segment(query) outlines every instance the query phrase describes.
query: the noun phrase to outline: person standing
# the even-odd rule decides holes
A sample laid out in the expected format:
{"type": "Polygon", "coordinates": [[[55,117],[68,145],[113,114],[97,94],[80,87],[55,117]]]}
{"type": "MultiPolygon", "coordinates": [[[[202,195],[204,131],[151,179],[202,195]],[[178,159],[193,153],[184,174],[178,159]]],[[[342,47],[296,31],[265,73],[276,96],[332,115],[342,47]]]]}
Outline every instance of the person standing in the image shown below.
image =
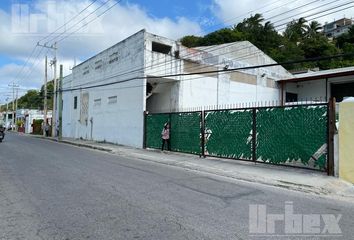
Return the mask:
{"type": "Polygon", "coordinates": [[[171,148],[170,145],[170,126],[168,122],[166,123],[165,123],[163,128],[162,131],[161,135],[162,137],[162,152],[164,149],[164,147],[167,142],[167,149],[169,152],[171,148]]]}

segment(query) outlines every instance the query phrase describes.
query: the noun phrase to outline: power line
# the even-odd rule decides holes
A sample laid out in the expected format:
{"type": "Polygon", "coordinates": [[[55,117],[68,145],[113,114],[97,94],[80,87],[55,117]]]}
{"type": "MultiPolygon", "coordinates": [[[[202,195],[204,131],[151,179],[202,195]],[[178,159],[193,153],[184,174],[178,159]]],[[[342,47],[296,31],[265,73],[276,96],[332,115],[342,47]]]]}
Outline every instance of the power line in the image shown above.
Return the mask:
{"type": "MultiPolygon", "coordinates": [[[[309,19],[306,21],[312,21],[316,19],[319,19],[326,16],[331,15],[335,13],[343,11],[354,7],[354,4],[353,6],[349,6],[342,9],[336,10],[319,16],[314,18],[309,19]]],[[[281,24],[274,27],[275,28],[277,28],[282,26],[284,27],[280,28],[279,29],[279,30],[286,29],[286,25],[285,27],[284,25],[288,24],[286,22],[285,24],[281,24]]],[[[313,15],[317,15],[322,13],[324,12],[320,12],[315,14],[313,15]]],[[[306,18],[312,16],[310,15],[305,17],[303,18],[306,18]]],[[[332,10],[331,8],[330,10],[332,10]]],[[[327,11],[329,11],[328,9],[327,11]]]]}
{"type": "MultiPolygon", "coordinates": [[[[134,77],[125,79],[118,81],[102,84],[93,85],[85,87],[74,88],[66,89],[61,89],[60,91],[64,92],[69,91],[74,91],[88,89],[101,87],[113,85],[128,82],[135,80],[143,79],[158,78],[167,78],[181,76],[190,76],[203,74],[207,74],[227,72],[231,72],[258,68],[264,68],[277,66],[282,65],[288,65],[292,64],[309,62],[329,60],[337,58],[352,56],[354,56],[354,52],[350,54],[341,54],[323,57],[310,58],[308,59],[293,61],[288,61],[279,63],[267,64],[251,66],[236,68],[218,70],[199,72],[193,73],[189,73],[173,74],[165,75],[150,77],[145,76],[139,77],[134,77]]],[[[179,80],[182,81],[184,80],[179,80]]]]}
{"type": "Polygon", "coordinates": [[[75,15],[69,20],[68,21],[58,28],[53,32],[52,32],[48,35],[44,37],[38,41],[39,43],[44,40],[53,35],[61,29],[65,27],[72,21],[75,19],[85,11],[97,1],[98,0],[93,0],[90,4],[83,9],[77,14],[75,15]]]}
{"type": "MultiPolygon", "coordinates": [[[[77,22],[69,28],[68,27],[67,31],[72,29],[76,26],[81,23],[86,19],[103,7],[111,1],[112,0],[107,0],[101,5],[93,11],[79,21],[77,22]]],[[[54,37],[47,41],[47,43],[53,42],[57,39],[64,34],[66,34],[66,32],[62,32],[64,33],[61,33],[57,36],[54,37]]],[[[86,24],[85,24],[78,29],[80,29],[88,24],[87,22],[86,24]]],[[[97,19],[97,18],[102,15],[100,15],[93,19],[97,19]]],[[[119,1],[114,4],[115,5],[120,2],[119,1]]],[[[59,40],[55,42],[59,42],[62,40],[59,40]]],[[[79,30],[75,31],[76,32],[79,30]]],[[[73,33],[69,34],[70,35],[73,33]]]]}
{"type": "MultiPolygon", "coordinates": [[[[169,62],[178,61],[178,58],[177,60],[173,59],[172,60],[158,64],[155,64],[154,67],[156,67],[160,65],[160,66],[162,65],[163,66],[168,64],[169,62]]],[[[302,4],[302,8],[304,6],[308,6],[310,4],[319,1],[317,0],[315,1],[311,1],[313,2],[303,5],[302,4]]],[[[140,71],[148,68],[148,65],[147,67],[140,69],[133,70],[136,71],[140,71]]],[[[202,68],[206,68],[210,66],[205,66],[207,67],[200,67],[202,68]]],[[[203,54],[203,52],[202,50],[200,54],[203,54]]],[[[133,73],[131,72],[133,71],[127,73],[128,74],[133,73]]],[[[326,5],[327,4],[320,6],[322,7],[326,5]]],[[[220,48],[224,47],[222,46],[218,47],[220,48]]],[[[253,54],[255,53],[251,54],[249,55],[255,55],[253,54]]],[[[296,10],[295,9],[294,9],[292,10],[291,11],[296,10]]],[[[296,8],[296,9],[297,10],[298,9],[300,8],[296,8]]],[[[289,10],[288,12],[290,12],[289,10]]],[[[244,57],[246,57],[245,55],[244,57]]],[[[152,67],[152,64],[151,65],[152,67]]]]}
{"type": "MultiPolygon", "coordinates": [[[[60,30],[60,29],[68,24],[74,19],[82,13],[87,9],[95,2],[98,0],[94,0],[92,3],[82,10],[76,15],[55,31],[48,35],[39,41],[42,41],[52,35],[56,32],[60,30]]],[[[84,20],[95,12],[102,7],[111,0],[108,0],[102,5],[88,15],[72,26],[71,27],[70,29],[78,24],[84,20]]],[[[120,2],[121,1],[118,1],[112,6],[108,9],[95,18],[93,19],[89,22],[83,25],[84,26],[86,26],[94,20],[96,19],[105,13],[114,6],[120,2]]],[[[64,34],[62,32],[61,34],[53,38],[47,42],[47,43],[53,40],[64,34]]],[[[37,46],[35,46],[28,60],[28,61],[30,60],[37,46]]],[[[29,77],[32,73],[34,68],[32,68],[32,71],[27,76],[25,75],[21,78],[24,79],[25,77],[29,77]]],[[[40,52],[35,58],[36,59],[38,59],[42,50],[42,48],[40,52]]],[[[25,65],[23,65],[23,69],[27,64],[27,61],[25,65]]],[[[70,35],[74,34],[72,33],[68,34],[70,35]]],[[[64,38],[60,40],[61,42],[64,38]]],[[[74,31],[77,32],[78,30],[74,31]]],[[[64,37],[67,38],[68,36],[64,37]]]]}
{"type": "MultiPolygon", "coordinates": [[[[65,37],[66,38],[70,35],[74,33],[75,32],[72,33],[65,37]]],[[[77,32],[79,30],[78,28],[77,32]]],[[[90,22],[92,22],[91,20],[90,22]]],[[[112,5],[112,7],[113,7],[113,6],[112,5]]],[[[102,14],[101,13],[101,15],[102,15],[102,14]]],[[[87,25],[87,24],[86,23],[86,25],[87,25]]]]}
{"type": "MultiPolygon", "coordinates": [[[[146,66],[146,67],[142,69],[137,69],[133,71],[141,71],[141,70],[149,68],[149,66],[148,66],[146,66]]],[[[157,67],[157,65],[165,65],[168,63],[161,63],[159,64],[155,64],[154,67],[157,67]]],[[[311,3],[316,2],[320,0],[316,0],[310,3],[311,5],[311,3]]],[[[175,60],[171,59],[173,60],[168,61],[170,62],[177,61],[175,60]]],[[[204,51],[205,53],[207,49],[204,49],[204,51]]],[[[210,46],[213,47],[217,47],[219,46],[210,46]]],[[[306,6],[310,4],[306,4],[305,4],[306,6]]],[[[128,72],[129,75],[131,72],[128,72]]],[[[154,66],[152,65],[150,66],[150,67],[154,66]]],[[[222,48],[222,47],[218,47],[220,48],[222,48]]],[[[259,8],[260,9],[263,7],[259,8]]],[[[269,11],[271,11],[270,9],[269,11]]]]}
{"type": "MultiPolygon", "coordinates": [[[[334,9],[345,6],[349,4],[353,4],[353,1],[348,1],[350,2],[340,4],[327,9],[316,13],[312,13],[311,15],[308,15],[304,17],[300,17],[306,19],[308,17],[317,15],[334,9]]],[[[304,12],[300,13],[301,14],[307,13],[318,9],[333,3],[338,2],[338,0],[337,1],[333,1],[325,5],[314,7],[316,8],[312,8],[304,12]]],[[[289,18],[292,18],[297,16],[300,14],[295,14],[297,15],[293,15],[287,18],[286,18],[273,22],[273,24],[286,20],[289,18]]]]}
{"type": "MultiPolygon", "coordinates": [[[[52,35],[56,32],[60,30],[61,28],[65,26],[71,21],[77,17],[87,9],[95,2],[98,0],[93,0],[93,2],[85,8],[82,10],[72,18],[63,25],[57,29],[56,30],[45,37],[42,38],[39,42],[45,39],[46,39],[52,35]]],[[[25,63],[21,69],[16,76],[16,78],[21,74],[25,67],[29,62],[29,61],[32,57],[35,51],[38,46],[39,45],[35,45],[30,55],[27,59],[25,63]]]]}

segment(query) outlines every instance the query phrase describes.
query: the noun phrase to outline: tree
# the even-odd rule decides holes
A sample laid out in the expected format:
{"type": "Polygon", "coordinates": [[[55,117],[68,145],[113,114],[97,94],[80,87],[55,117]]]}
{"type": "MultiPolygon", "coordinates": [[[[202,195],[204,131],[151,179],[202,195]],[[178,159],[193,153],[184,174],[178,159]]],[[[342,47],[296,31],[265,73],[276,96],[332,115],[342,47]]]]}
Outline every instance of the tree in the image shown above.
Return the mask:
{"type": "Polygon", "coordinates": [[[182,44],[183,45],[190,48],[200,46],[200,42],[203,37],[200,37],[192,35],[187,35],[189,36],[186,36],[181,39],[180,40],[182,44]]]}
{"type": "Polygon", "coordinates": [[[305,37],[306,29],[306,19],[302,18],[299,18],[301,19],[290,21],[292,22],[288,23],[286,28],[284,32],[284,37],[288,40],[296,43],[300,41],[305,37]]]}
{"type": "Polygon", "coordinates": [[[31,109],[39,109],[41,104],[42,99],[41,98],[38,90],[29,90],[26,94],[18,99],[18,108],[31,109]]]}
{"type": "MultiPolygon", "coordinates": [[[[44,86],[42,86],[40,91],[36,90],[28,90],[26,94],[18,98],[18,108],[21,109],[34,109],[43,110],[44,108],[44,86]]],[[[53,81],[49,81],[47,84],[47,93],[48,91],[47,100],[47,105],[49,110],[52,109],[53,105],[53,98],[54,88],[53,81]]],[[[6,105],[2,105],[4,106],[1,106],[1,111],[5,111],[6,109],[6,105]]],[[[8,104],[11,106],[12,102],[8,104]]]]}
{"type": "Polygon", "coordinates": [[[207,46],[221,44],[233,42],[243,40],[243,36],[242,33],[235,31],[229,28],[224,28],[219,30],[218,30],[209,34],[208,34],[201,39],[199,41],[200,46],[207,46]]]}
{"type": "Polygon", "coordinates": [[[321,32],[319,31],[323,28],[322,27],[320,23],[316,21],[312,21],[311,23],[306,26],[306,31],[305,36],[309,38],[311,38],[316,36],[321,32]]]}
{"type": "MultiPolygon", "coordinates": [[[[305,58],[310,58],[323,57],[336,55],[340,53],[340,49],[336,48],[334,44],[330,43],[326,37],[321,35],[317,35],[317,36],[312,38],[308,38],[303,41],[300,46],[304,53],[305,58]]],[[[337,61],[339,60],[330,59],[332,60],[320,61],[317,63],[312,63],[312,67],[317,65],[320,69],[328,69],[332,68],[339,67],[341,66],[340,62],[337,61]]]]}
{"type": "MultiPolygon", "coordinates": [[[[203,37],[189,36],[182,38],[183,44],[190,47],[201,46],[206,46],[226,43],[238,41],[249,41],[261,50],[278,62],[283,62],[303,60],[311,58],[323,57],[335,55],[342,53],[354,53],[354,26],[351,27],[348,33],[342,35],[333,42],[329,41],[320,31],[322,27],[320,23],[316,21],[307,22],[306,18],[300,18],[289,23],[281,36],[270,21],[263,23],[264,19],[261,14],[255,14],[239,23],[231,28],[224,28],[211,33],[203,37]]],[[[345,66],[354,66],[354,57],[349,56],[342,59],[337,58],[331,60],[315,62],[301,63],[283,66],[289,70],[301,68],[309,68],[318,67],[321,69],[326,69],[345,66]]]]}
{"type": "Polygon", "coordinates": [[[349,43],[354,44],[354,24],[349,30],[347,33],[343,34],[336,39],[336,41],[338,48],[343,49],[343,48],[345,44],[345,43],[349,43]]]}

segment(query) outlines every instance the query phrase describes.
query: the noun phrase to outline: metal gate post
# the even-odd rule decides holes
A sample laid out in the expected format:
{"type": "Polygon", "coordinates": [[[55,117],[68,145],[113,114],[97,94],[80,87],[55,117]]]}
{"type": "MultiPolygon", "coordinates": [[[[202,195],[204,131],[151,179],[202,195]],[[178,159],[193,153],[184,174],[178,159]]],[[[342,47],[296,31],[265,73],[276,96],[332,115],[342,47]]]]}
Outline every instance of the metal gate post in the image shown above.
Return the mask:
{"type": "Polygon", "coordinates": [[[146,149],[147,145],[146,141],[147,135],[147,115],[148,115],[147,111],[144,111],[143,114],[144,114],[143,127],[143,148],[146,149]]]}
{"type": "Polygon", "coordinates": [[[172,116],[171,118],[172,113],[170,111],[168,114],[169,118],[168,119],[169,125],[170,131],[169,129],[170,133],[169,131],[170,137],[170,151],[174,151],[172,149],[173,136],[173,132],[174,128],[172,125],[172,116]]]}
{"type": "Polygon", "coordinates": [[[328,104],[328,113],[327,111],[328,120],[327,118],[328,124],[328,150],[327,169],[327,174],[330,176],[334,176],[334,142],[335,126],[335,122],[336,118],[335,111],[335,105],[336,101],[335,98],[331,98],[328,104]]]}
{"type": "Polygon", "coordinates": [[[203,156],[201,157],[205,158],[205,113],[204,111],[205,110],[201,111],[201,120],[200,118],[201,124],[201,152],[200,157],[203,156]]]}
{"type": "Polygon", "coordinates": [[[256,118],[257,110],[258,109],[254,108],[252,110],[252,117],[253,119],[252,124],[253,122],[252,129],[252,159],[255,163],[256,161],[256,136],[257,138],[256,130],[257,132],[256,123],[257,125],[256,118]]]}

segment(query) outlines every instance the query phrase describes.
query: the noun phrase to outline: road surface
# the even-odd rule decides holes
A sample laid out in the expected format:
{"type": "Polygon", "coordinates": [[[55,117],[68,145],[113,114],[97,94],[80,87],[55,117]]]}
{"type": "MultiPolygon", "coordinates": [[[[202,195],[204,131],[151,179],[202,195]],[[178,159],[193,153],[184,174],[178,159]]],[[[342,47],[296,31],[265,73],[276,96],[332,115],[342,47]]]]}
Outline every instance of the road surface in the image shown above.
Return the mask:
{"type": "MultiPolygon", "coordinates": [[[[134,159],[72,146],[32,137],[8,134],[4,142],[0,144],[0,239],[30,239],[56,239],[60,240],[87,239],[103,240],[108,239],[233,239],[354,239],[354,203],[331,200],[278,188],[243,182],[175,167],[134,159]],[[328,232],[307,236],[303,233],[292,236],[284,236],[283,226],[281,221],[275,225],[277,235],[250,234],[249,215],[250,204],[266,205],[267,213],[284,214],[285,203],[289,204],[291,200],[296,214],[325,214],[336,217],[342,215],[338,223],[341,233],[327,236],[328,232]]],[[[321,220],[321,232],[326,224],[321,220]]]]}

